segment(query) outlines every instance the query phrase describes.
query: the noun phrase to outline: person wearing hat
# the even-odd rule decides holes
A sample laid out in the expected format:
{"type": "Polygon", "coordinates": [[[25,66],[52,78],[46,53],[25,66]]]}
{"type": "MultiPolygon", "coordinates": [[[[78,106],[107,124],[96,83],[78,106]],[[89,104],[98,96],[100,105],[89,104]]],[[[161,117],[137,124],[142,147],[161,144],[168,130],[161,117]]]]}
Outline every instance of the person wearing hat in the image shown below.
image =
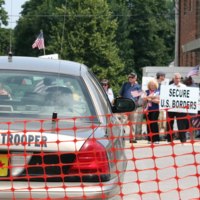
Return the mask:
{"type": "Polygon", "coordinates": [[[114,99],[114,95],[111,87],[110,86],[109,81],[106,79],[102,79],[101,81],[101,85],[102,85],[108,97],[111,104],[113,103],[114,99]]]}
{"type": "MultiPolygon", "coordinates": [[[[130,141],[131,143],[135,143],[137,142],[135,138],[133,138],[134,127],[135,121],[138,122],[141,117],[139,113],[141,113],[142,114],[142,118],[143,120],[143,113],[138,110],[139,107],[138,105],[138,101],[140,96],[141,96],[142,92],[141,86],[137,83],[137,74],[133,72],[128,75],[128,82],[126,82],[123,84],[119,93],[121,97],[132,99],[136,104],[138,107],[136,111],[132,112],[128,115],[128,119],[132,124],[132,126],[130,130],[130,141]]],[[[137,125],[136,127],[137,132],[134,133],[137,135],[142,133],[137,133],[139,132],[137,125]]],[[[138,125],[141,127],[140,129],[142,129],[142,124],[140,123],[135,124],[138,125]]],[[[141,132],[143,131],[141,130],[139,131],[141,132]]]]}

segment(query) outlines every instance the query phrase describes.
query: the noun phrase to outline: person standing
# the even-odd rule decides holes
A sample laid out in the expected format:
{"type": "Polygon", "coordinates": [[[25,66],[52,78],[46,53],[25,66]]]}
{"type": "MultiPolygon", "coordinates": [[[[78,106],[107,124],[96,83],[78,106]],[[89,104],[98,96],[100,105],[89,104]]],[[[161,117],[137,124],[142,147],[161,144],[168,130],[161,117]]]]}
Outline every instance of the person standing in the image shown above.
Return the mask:
{"type": "MultiPolygon", "coordinates": [[[[188,122],[188,129],[191,125],[193,129],[196,128],[194,129],[199,129],[200,127],[200,115],[199,117],[198,113],[200,114],[199,110],[197,114],[189,113],[189,114],[191,117],[189,121],[188,122]]],[[[190,75],[189,77],[185,77],[184,81],[183,83],[188,87],[198,87],[197,83],[196,85],[192,77],[190,75]]],[[[195,135],[198,135],[198,131],[196,130],[191,132],[186,132],[190,135],[187,136],[189,137],[193,140],[195,135]]]]}
{"type": "Polygon", "coordinates": [[[160,71],[161,72],[157,72],[156,75],[156,79],[158,83],[158,89],[160,89],[162,82],[165,81],[165,73],[160,71]]]}
{"type": "Polygon", "coordinates": [[[101,84],[103,87],[108,97],[111,104],[113,104],[114,99],[114,95],[111,87],[110,86],[109,81],[107,79],[103,79],[102,81],[101,79],[101,84]]]}
{"type": "Polygon", "coordinates": [[[148,90],[146,90],[146,96],[145,94],[143,98],[145,102],[146,101],[147,106],[145,110],[146,110],[146,117],[147,125],[148,141],[153,143],[157,143],[160,141],[159,134],[158,118],[159,116],[159,98],[160,92],[158,88],[159,88],[158,82],[155,80],[150,80],[148,83],[147,88],[148,86],[148,90]]]}
{"type": "MultiPolygon", "coordinates": [[[[166,111],[164,110],[160,110],[158,119],[159,121],[158,126],[159,124],[159,131],[160,133],[163,129],[164,132],[166,132],[166,111]]],[[[161,86],[163,83],[164,83],[166,74],[165,73],[165,72],[160,71],[156,73],[156,80],[158,84],[158,89],[160,92],[161,86]]]]}
{"type": "MultiPolygon", "coordinates": [[[[136,111],[132,112],[128,115],[128,119],[132,124],[131,128],[130,129],[130,141],[131,143],[135,143],[137,142],[135,138],[133,138],[134,129],[134,125],[135,121],[136,121],[138,125],[142,126],[142,125],[141,121],[139,125],[137,118],[139,118],[141,118],[140,115],[144,116],[143,115],[143,113],[139,111],[138,112],[138,107],[139,108],[137,104],[138,104],[139,97],[141,96],[142,92],[141,86],[137,83],[137,74],[132,72],[128,76],[128,82],[126,82],[123,84],[119,93],[121,97],[132,99],[136,104],[137,108],[136,111]],[[136,119],[136,115],[137,117],[136,119]]],[[[134,134],[137,135],[137,133],[134,134]]],[[[142,118],[143,119],[143,116],[142,118]]],[[[141,131],[142,133],[142,130],[141,131]]]]}
{"type": "MultiPolygon", "coordinates": [[[[168,142],[172,142],[174,137],[173,129],[174,123],[175,118],[176,118],[178,129],[179,134],[179,138],[182,143],[186,142],[186,129],[188,129],[188,122],[186,118],[187,114],[188,113],[174,112],[167,111],[167,137],[166,137],[168,142]],[[172,134],[169,133],[172,132],[172,134]]],[[[172,87],[179,88],[186,88],[187,86],[182,83],[181,82],[181,77],[180,73],[174,73],[173,79],[173,83],[171,85],[172,87]]]]}

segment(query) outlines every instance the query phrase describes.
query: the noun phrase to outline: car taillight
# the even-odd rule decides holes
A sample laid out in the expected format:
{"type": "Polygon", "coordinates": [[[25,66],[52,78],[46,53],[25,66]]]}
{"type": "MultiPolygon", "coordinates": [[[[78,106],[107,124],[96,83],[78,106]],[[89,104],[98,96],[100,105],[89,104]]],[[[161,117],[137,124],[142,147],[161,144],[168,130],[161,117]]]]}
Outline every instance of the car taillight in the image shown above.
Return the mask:
{"type": "Polygon", "coordinates": [[[95,175],[101,174],[105,174],[109,173],[109,165],[106,150],[99,142],[94,139],[90,139],[86,141],[82,147],[78,153],[77,151],[76,159],[75,161],[69,170],[69,173],[72,174],[82,175],[83,174],[97,174],[95,175]]]}

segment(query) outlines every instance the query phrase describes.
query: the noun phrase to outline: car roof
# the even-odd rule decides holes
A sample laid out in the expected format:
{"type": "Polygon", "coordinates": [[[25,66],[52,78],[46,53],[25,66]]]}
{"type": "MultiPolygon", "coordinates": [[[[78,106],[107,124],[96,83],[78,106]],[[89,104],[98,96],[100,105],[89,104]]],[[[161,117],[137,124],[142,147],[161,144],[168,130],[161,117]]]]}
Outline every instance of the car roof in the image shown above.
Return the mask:
{"type": "Polygon", "coordinates": [[[85,65],[80,63],[71,61],[63,60],[58,60],[45,58],[33,57],[28,57],[12,56],[10,60],[8,56],[0,56],[0,69],[1,69],[22,70],[47,72],[68,74],[77,76],[81,76],[81,74],[86,72],[88,69],[85,65]]]}

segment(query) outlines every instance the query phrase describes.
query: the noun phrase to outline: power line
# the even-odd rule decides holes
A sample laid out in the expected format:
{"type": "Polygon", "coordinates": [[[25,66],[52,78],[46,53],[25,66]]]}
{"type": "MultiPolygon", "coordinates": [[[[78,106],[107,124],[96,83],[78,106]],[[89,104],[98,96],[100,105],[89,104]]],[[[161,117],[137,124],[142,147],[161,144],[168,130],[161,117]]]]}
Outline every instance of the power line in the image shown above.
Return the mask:
{"type": "Polygon", "coordinates": [[[140,17],[145,14],[145,16],[147,16],[144,18],[151,16],[157,16],[155,17],[161,16],[165,17],[168,16],[172,16],[176,15],[174,13],[170,14],[146,14],[144,12],[144,14],[140,14],[132,15],[128,14],[128,15],[121,14],[107,15],[101,14],[103,15],[95,15],[91,14],[83,15],[78,14],[74,15],[67,15],[69,14],[59,15],[52,14],[50,15],[44,14],[40,15],[42,14],[32,15],[23,15],[25,16],[19,15],[9,15],[7,16],[14,17],[20,17],[29,18],[33,17],[31,18],[40,17],[53,17],[51,18],[60,17],[99,17],[97,16],[102,17],[102,16],[107,17],[140,17]]]}

